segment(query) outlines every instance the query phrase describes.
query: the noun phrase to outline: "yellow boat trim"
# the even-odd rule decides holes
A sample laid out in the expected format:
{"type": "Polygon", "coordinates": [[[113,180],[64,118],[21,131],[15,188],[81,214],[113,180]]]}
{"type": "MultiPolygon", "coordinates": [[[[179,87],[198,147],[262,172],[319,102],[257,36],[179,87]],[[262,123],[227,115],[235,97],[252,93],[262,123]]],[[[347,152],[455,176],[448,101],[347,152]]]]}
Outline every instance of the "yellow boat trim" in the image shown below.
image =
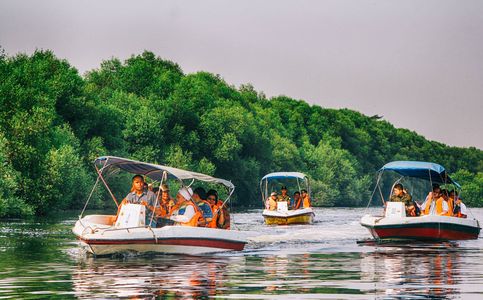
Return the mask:
{"type": "Polygon", "coordinates": [[[311,224],[313,220],[313,213],[309,213],[309,214],[287,217],[282,217],[264,216],[266,226],[267,225],[281,225],[302,224],[311,224]]]}

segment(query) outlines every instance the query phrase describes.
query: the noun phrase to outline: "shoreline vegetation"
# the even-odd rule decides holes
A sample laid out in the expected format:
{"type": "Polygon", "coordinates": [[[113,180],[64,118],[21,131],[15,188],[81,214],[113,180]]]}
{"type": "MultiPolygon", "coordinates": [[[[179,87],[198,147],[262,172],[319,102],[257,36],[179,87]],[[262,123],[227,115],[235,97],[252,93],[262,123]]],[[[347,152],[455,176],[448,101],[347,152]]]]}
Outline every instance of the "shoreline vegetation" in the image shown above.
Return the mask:
{"type": "MultiPolygon", "coordinates": [[[[130,58],[123,62],[115,58],[102,62],[100,67],[81,76],[66,60],[59,59],[50,51],[38,50],[31,55],[21,54],[10,56],[0,49],[0,218],[11,217],[43,216],[59,210],[81,209],[95,181],[93,162],[97,156],[114,155],[191,170],[230,180],[236,185],[234,205],[245,207],[261,207],[258,185],[262,175],[275,171],[299,171],[310,175],[314,206],[366,206],[374,186],[374,172],[387,162],[395,160],[421,160],[442,164],[462,186],[462,197],[470,207],[483,207],[483,151],[475,148],[450,147],[438,142],[430,141],[412,131],[396,128],[378,116],[370,117],[349,109],[328,109],[284,96],[268,98],[249,84],[236,87],[225,82],[220,76],[204,72],[185,75],[177,64],[160,58],[148,51],[130,58]]],[[[105,209],[113,206],[103,188],[98,186],[88,209],[105,209]]],[[[117,186],[120,194],[128,193],[128,186],[117,186]]],[[[440,126],[444,127],[446,120],[442,117],[440,126]]]]}

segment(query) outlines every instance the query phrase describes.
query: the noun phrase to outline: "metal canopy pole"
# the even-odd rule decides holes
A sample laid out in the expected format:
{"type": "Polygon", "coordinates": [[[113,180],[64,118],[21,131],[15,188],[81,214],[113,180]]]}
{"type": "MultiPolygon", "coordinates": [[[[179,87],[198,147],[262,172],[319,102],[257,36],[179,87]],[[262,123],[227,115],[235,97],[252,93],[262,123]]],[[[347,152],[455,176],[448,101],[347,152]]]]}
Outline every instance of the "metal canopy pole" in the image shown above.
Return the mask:
{"type": "Polygon", "coordinates": [[[107,159],[104,165],[101,169],[98,169],[96,165],[95,167],[97,172],[100,179],[101,179],[105,186],[115,203],[118,209],[119,207],[119,206],[118,202],[109,187],[102,175],[102,170],[103,172],[104,168],[108,161],[108,159],[107,159]]]}

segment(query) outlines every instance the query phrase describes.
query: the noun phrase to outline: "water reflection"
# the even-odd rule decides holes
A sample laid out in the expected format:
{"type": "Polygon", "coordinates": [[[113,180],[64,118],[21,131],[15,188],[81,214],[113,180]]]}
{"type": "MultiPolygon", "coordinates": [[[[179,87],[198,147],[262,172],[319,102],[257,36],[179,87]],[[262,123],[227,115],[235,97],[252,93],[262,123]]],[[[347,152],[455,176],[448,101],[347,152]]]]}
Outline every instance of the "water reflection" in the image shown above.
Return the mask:
{"type": "Polygon", "coordinates": [[[360,279],[355,258],[360,255],[305,254],[303,255],[284,255],[220,257],[202,256],[198,257],[182,256],[130,257],[126,259],[116,260],[109,258],[88,258],[78,264],[72,275],[73,287],[76,296],[80,298],[92,298],[93,296],[103,298],[116,297],[145,297],[150,296],[192,298],[203,298],[215,296],[245,298],[249,295],[314,295],[318,294],[359,295],[365,293],[359,289],[351,287],[351,281],[360,279]]]}
{"type": "MultiPolygon", "coordinates": [[[[102,258],[95,258],[79,251],[79,245],[70,231],[76,218],[45,223],[27,222],[0,222],[0,298],[24,299],[107,298],[208,298],[213,297],[241,299],[294,298],[364,299],[449,298],[479,299],[483,293],[483,239],[456,243],[358,246],[355,241],[369,236],[368,232],[357,223],[363,211],[355,209],[325,209],[316,211],[317,216],[327,215],[312,226],[274,227],[264,226],[259,212],[236,214],[235,218],[243,229],[255,231],[261,234],[255,242],[251,242],[245,251],[209,256],[160,255],[156,256],[121,256],[102,258]]],[[[480,219],[483,219],[483,209],[479,209],[480,219]]]]}
{"type": "Polygon", "coordinates": [[[100,298],[111,297],[173,296],[185,298],[196,298],[213,296],[224,289],[226,269],[230,262],[230,258],[183,256],[157,256],[155,257],[133,257],[122,260],[115,260],[108,258],[96,259],[91,257],[85,260],[74,272],[72,279],[76,295],[82,298],[91,298],[93,294],[100,298]]]}
{"type": "Polygon", "coordinates": [[[429,244],[422,244],[418,246],[405,247],[391,246],[379,247],[375,252],[363,253],[361,259],[361,279],[375,283],[375,290],[389,296],[402,298],[412,296],[420,297],[443,298],[449,297],[451,298],[460,293],[459,282],[460,274],[461,256],[457,244],[445,243],[431,245],[429,244]]]}

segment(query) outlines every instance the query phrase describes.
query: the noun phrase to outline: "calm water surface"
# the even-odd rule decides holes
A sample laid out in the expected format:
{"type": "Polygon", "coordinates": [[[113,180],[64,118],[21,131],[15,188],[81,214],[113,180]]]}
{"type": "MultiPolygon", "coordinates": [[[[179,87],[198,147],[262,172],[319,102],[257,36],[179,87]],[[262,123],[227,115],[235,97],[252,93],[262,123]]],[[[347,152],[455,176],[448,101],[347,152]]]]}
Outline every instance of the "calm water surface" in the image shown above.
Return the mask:
{"type": "MultiPolygon", "coordinates": [[[[359,220],[365,209],[324,209],[316,209],[316,222],[313,226],[270,227],[264,226],[260,209],[234,215],[235,229],[253,231],[253,238],[244,251],[198,257],[178,255],[136,256],[132,255],[95,258],[82,252],[71,230],[76,220],[75,216],[44,222],[29,222],[13,221],[0,223],[0,298],[26,299],[105,298],[206,298],[211,297],[241,299],[291,298],[328,299],[419,299],[438,298],[461,299],[483,299],[483,239],[450,243],[419,244],[374,246],[356,244],[357,240],[370,238],[368,231],[359,225],[359,220]]],[[[479,220],[483,222],[483,209],[470,210],[479,220]]]]}

